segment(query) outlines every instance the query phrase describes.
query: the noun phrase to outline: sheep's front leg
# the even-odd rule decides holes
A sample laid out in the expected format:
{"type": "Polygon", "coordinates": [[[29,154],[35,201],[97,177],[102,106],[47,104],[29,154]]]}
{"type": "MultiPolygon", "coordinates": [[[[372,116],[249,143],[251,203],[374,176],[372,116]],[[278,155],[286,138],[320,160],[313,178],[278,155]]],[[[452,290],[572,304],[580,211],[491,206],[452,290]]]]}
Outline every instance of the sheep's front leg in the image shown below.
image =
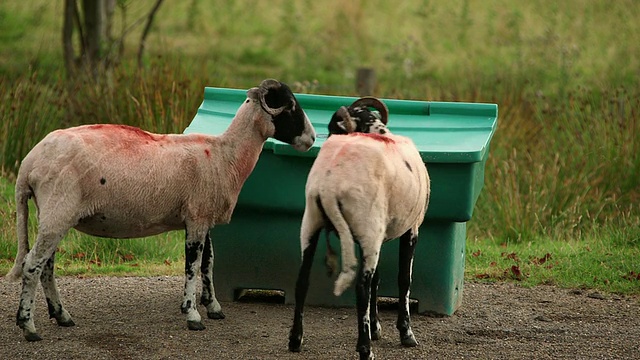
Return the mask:
{"type": "Polygon", "coordinates": [[[186,314],[188,328],[191,330],[204,330],[205,327],[201,320],[201,317],[196,307],[196,278],[202,262],[202,255],[204,248],[207,229],[192,229],[187,226],[185,248],[185,283],[183,301],[181,307],[182,313],[186,314]]]}
{"type": "Polygon", "coordinates": [[[410,326],[410,320],[409,297],[412,278],[412,268],[416,244],[418,239],[416,235],[411,229],[400,237],[399,252],[399,271],[398,275],[399,295],[398,317],[396,326],[399,331],[402,345],[409,347],[417,346],[417,342],[410,326]]]}
{"type": "Polygon", "coordinates": [[[61,303],[59,291],[56,284],[54,272],[55,252],[46,263],[41,275],[40,278],[47,304],[50,318],[54,318],[59,326],[68,327],[74,326],[75,324],[70,315],[61,303]]]}
{"type": "Polygon", "coordinates": [[[294,321],[290,331],[288,349],[293,352],[301,352],[303,337],[303,319],[304,305],[309,285],[309,279],[314,256],[319,238],[320,231],[319,229],[309,237],[303,235],[302,262],[296,283],[295,292],[295,302],[294,321]],[[308,241],[304,240],[308,238],[308,241]]]}
{"type": "Polygon", "coordinates": [[[202,282],[202,287],[201,304],[207,308],[207,316],[211,319],[224,319],[225,317],[221,309],[221,306],[215,296],[215,292],[213,282],[213,267],[214,255],[212,242],[208,231],[204,241],[204,247],[201,266],[202,282]]]}

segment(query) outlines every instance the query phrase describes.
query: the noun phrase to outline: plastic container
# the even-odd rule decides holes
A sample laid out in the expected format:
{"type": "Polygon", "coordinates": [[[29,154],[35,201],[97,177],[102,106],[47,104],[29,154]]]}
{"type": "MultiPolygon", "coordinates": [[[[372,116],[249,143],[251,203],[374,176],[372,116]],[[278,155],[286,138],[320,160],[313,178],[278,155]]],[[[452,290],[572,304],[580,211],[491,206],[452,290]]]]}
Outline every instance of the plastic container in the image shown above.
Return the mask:
{"type": "MultiPolygon", "coordinates": [[[[431,199],[425,221],[421,227],[414,262],[411,298],[417,300],[419,312],[451,316],[459,306],[462,299],[464,277],[466,222],[471,219],[476,201],[483,186],[485,165],[489,152],[489,145],[497,125],[497,104],[437,102],[382,99],[389,108],[389,128],[393,133],[410,137],[416,144],[427,167],[431,180],[431,199]]],[[[357,98],[319,95],[295,94],[316,129],[318,139],[308,152],[299,152],[288,145],[273,139],[267,140],[257,165],[243,187],[230,224],[216,226],[211,231],[215,252],[215,283],[217,298],[222,301],[232,301],[243,289],[269,289],[285,291],[285,303],[293,303],[295,283],[301,259],[299,240],[300,225],[304,208],[304,191],[307,175],[327,135],[327,125],[333,113],[341,106],[350,104],[357,98]]],[[[185,133],[223,134],[246,97],[246,90],[219,88],[205,88],[204,101],[185,133]]],[[[356,305],[353,288],[336,298],[332,293],[333,279],[327,277],[324,262],[325,242],[320,240],[313,267],[307,305],[348,306],[356,305]]],[[[379,296],[397,297],[398,241],[389,241],[383,247],[379,264],[380,276],[379,296]]],[[[339,250],[337,239],[333,239],[334,249],[339,250]]]]}

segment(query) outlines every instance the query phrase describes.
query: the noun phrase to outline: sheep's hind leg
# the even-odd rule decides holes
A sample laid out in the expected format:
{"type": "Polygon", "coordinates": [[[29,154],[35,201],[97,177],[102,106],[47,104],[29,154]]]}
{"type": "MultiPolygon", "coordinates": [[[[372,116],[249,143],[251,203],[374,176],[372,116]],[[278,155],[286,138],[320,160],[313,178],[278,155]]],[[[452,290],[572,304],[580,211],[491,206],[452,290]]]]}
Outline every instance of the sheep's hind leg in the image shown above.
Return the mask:
{"type": "Polygon", "coordinates": [[[23,331],[23,335],[27,341],[39,341],[43,339],[38,334],[35,326],[34,317],[34,306],[35,292],[40,276],[42,273],[64,233],[57,233],[50,235],[44,235],[40,231],[34,247],[28,254],[23,265],[22,288],[18,310],[16,317],[16,323],[23,331]]]}
{"type": "MultiPolygon", "coordinates": [[[[366,359],[370,360],[375,358],[371,346],[370,304],[371,298],[372,280],[377,270],[377,266],[379,258],[379,250],[370,249],[361,247],[361,263],[359,272],[356,283],[356,301],[358,321],[358,341],[356,350],[359,354],[361,360],[366,359]]],[[[356,243],[360,244],[360,240],[356,243]]]]}
{"type": "Polygon", "coordinates": [[[398,283],[399,287],[399,302],[397,323],[396,326],[399,332],[402,345],[409,347],[417,346],[417,342],[410,326],[410,319],[409,298],[410,288],[412,279],[412,268],[416,244],[418,239],[411,229],[404,234],[400,238],[398,283]]]}
{"type": "Polygon", "coordinates": [[[75,324],[70,315],[61,303],[59,291],[57,286],[54,273],[55,253],[54,252],[44,266],[40,279],[47,303],[50,318],[54,318],[59,326],[68,327],[74,326],[75,324]]]}
{"type": "Polygon", "coordinates": [[[310,234],[302,234],[302,261],[295,287],[295,302],[294,321],[289,336],[289,342],[288,347],[290,352],[300,352],[303,340],[303,328],[304,306],[309,285],[309,279],[314,255],[316,250],[320,232],[319,224],[312,229],[305,227],[305,221],[303,218],[303,229],[309,229],[314,232],[310,234]]]}
{"type": "Polygon", "coordinates": [[[186,315],[188,328],[191,330],[204,330],[205,327],[201,320],[201,317],[196,307],[196,278],[202,262],[202,256],[207,229],[192,229],[187,226],[185,248],[185,283],[183,299],[181,306],[182,313],[186,315]]]}
{"type": "Polygon", "coordinates": [[[376,269],[372,279],[371,289],[370,308],[370,317],[371,339],[374,340],[379,340],[381,337],[381,327],[378,315],[378,308],[377,295],[379,283],[379,271],[376,269]]]}
{"type": "Polygon", "coordinates": [[[213,267],[214,255],[212,242],[208,231],[205,237],[205,239],[201,266],[202,286],[201,304],[207,308],[207,316],[211,319],[224,319],[225,317],[221,309],[221,305],[216,298],[213,281],[213,267]]]}

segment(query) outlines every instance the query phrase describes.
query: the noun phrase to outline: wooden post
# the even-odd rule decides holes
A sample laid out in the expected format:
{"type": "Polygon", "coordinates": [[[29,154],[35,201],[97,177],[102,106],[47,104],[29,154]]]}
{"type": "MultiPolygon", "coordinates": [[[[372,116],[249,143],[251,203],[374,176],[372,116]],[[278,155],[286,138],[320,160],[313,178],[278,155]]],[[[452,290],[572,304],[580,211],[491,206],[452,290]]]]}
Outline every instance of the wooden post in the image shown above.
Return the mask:
{"type": "Polygon", "coordinates": [[[360,97],[367,96],[372,96],[375,88],[376,82],[375,70],[371,68],[363,68],[357,68],[356,85],[356,91],[360,97]]]}

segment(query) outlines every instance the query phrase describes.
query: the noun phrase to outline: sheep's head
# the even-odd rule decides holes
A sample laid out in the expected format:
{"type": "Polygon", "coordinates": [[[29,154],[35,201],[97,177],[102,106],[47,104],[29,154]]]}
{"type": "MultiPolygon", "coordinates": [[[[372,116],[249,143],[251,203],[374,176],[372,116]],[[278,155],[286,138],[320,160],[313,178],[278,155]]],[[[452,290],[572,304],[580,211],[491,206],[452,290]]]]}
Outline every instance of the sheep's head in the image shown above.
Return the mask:
{"type": "Polygon", "coordinates": [[[328,126],[329,134],[346,134],[355,132],[368,133],[384,134],[388,132],[386,125],[388,121],[388,109],[384,103],[378,99],[373,97],[364,97],[357,100],[348,107],[343,106],[335,112],[328,126]],[[370,107],[375,109],[378,112],[370,111],[370,107]]]}
{"type": "Polygon", "coordinates": [[[262,81],[259,87],[253,88],[248,91],[248,97],[259,103],[260,107],[270,118],[273,128],[273,132],[270,136],[293,146],[296,150],[305,151],[309,149],[313,144],[315,140],[315,131],[311,123],[292,92],[286,84],[273,79],[269,79],[262,81]]]}

